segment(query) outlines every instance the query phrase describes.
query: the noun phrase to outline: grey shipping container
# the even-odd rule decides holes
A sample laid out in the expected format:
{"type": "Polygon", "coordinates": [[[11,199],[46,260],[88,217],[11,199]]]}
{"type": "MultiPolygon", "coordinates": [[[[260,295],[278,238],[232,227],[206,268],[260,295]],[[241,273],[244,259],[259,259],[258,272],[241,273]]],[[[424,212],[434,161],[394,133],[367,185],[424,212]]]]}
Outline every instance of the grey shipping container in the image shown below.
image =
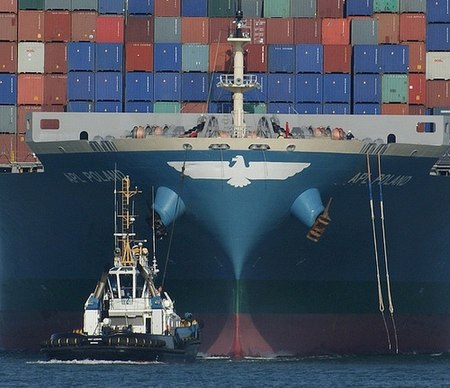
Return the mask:
{"type": "Polygon", "coordinates": [[[245,0],[242,4],[242,9],[244,17],[249,18],[259,18],[263,16],[263,0],[245,0]]]}
{"type": "Polygon", "coordinates": [[[181,17],[155,17],[154,22],[154,43],[181,43],[181,17]]]}
{"type": "Polygon", "coordinates": [[[195,71],[198,72],[208,72],[209,52],[209,45],[193,44],[182,44],[182,71],[185,72],[195,71]]]}
{"type": "Polygon", "coordinates": [[[44,68],[45,48],[44,43],[40,42],[18,42],[18,73],[44,73],[44,68]]]}
{"type": "Polygon", "coordinates": [[[45,10],[71,10],[72,8],[72,0],[45,0],[44,5],[45,10]]]}
{"type": "Polygon", "coordinates": [[[291,3],[291,8],[290,15],[293,17],[301,17],[312,18],[316,17],[317,9],[317,4],[316,0],[309,0],[303,1],[293,0],[291,3]]]}
{"type": "Polygon", "coordinates": [[[439,79],[450,80],[450,52],[426,52],[426,79],[432,80],[439,79]]]}
{"type": "Polygon", "coordinates": [[[400,0],[400,12],[403,13],[425,13],[426,11],[426,0],[400,0]]]}
{"type": "Polygon", "coordinates": [[[16,106],[12,105],[2,105],[4,106],[0,106],[0,132],[3,133],[16,133],[16,106]]]}
{"type": "Polygon", "coordinates": [[[98,1],[96,0],[71,0],[71,9],[74,10],[93,10],[97,11],[98,9],[98,1]]]}
{"type": "Polygon", "coordinates": [[[378,20],[374,19],[354,19],[351,23],[351,45],[366,44],[378,44],[378,20]]]}

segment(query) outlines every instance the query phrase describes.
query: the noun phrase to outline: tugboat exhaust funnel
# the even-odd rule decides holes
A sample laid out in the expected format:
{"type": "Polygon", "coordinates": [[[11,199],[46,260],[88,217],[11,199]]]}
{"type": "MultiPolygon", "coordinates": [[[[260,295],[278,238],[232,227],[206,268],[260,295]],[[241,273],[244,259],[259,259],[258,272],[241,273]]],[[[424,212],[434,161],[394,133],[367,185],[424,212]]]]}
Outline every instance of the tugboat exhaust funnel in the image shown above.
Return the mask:
{"type": "Polygon", "coordinates": [[[175,220],[184,214],[185,210],[185,205],[183,201],[179,195],[170,189],[162,186],[157,189],[155,200],[153,207],[155,211],[159,216],[161,221],[166,227],[170,224],[175,220]]]}

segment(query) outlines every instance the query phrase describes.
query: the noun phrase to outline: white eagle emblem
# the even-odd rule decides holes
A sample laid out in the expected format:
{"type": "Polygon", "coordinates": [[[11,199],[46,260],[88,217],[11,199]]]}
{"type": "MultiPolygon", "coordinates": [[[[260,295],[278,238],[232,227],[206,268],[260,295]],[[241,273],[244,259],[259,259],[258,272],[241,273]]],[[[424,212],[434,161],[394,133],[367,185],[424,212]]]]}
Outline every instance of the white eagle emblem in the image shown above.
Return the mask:
{"type": "Polygon", "coordinates": [[[249,162],[247,168],[243,155],[236,155],[230,162],[226,161],[195,161],[183,162],[175,161],[167,162],[169,166],[180,172],[184,169],[184,174],[194,179],[216,179],[227,180],[228,184],[234,187],[244,187],[251,184],[251,180],[284,180],[300,172],[311,165],[308,163],[274,162],[249,162]]]}

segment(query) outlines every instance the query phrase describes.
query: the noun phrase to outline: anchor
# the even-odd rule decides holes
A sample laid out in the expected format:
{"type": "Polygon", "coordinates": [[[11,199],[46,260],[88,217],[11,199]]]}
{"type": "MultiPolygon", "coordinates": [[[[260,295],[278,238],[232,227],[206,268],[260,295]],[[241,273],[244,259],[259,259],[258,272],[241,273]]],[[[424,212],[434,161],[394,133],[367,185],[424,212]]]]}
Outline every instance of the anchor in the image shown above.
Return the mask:
{"type": "Polygon", "coordinates": [[[314,223],[308,232],[306,237],[314,242],[318,242],[322,235],[325,231],[331,220],[329,216],[329,209],[332,201],[331,197],[326,207],[322,213],[317,217],[314,223]]]}

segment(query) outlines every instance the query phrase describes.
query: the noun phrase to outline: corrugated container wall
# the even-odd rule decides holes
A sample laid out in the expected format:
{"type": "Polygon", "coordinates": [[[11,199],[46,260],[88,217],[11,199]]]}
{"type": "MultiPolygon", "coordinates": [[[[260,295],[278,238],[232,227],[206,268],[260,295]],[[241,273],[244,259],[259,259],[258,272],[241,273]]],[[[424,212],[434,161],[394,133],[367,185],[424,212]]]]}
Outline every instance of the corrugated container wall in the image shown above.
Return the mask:
{"type": "Polygon", "coordinates": [[[317,0],[317,17],[326,18],[342,18],[344,15],[344,6],[345,0],[317,0]]]}
{"type": "Polygon", "coordinates": [[[0,74],[0,105],[15,105],[17,98],[17,74],[0,74]]]}
{"type": "Polygon", "coordinates": [[[140,14],[149,15],[154,13],[154,4],[155,0],[128,0],[127,3],[128,9],[128,13],[131,14],[140,14]]]}
{"type": "Polygon", "coordinates": [[[353,19],[351,22],[351,45],[362,44],[378,44],[378,21],[375,19],[353,19]]]}
{"type": "Polygon", "coordinates": [[[266,20],[266,34],[267,44],[293,44],[294,40],[294,23],[292,18],[272,18],[266,20]]]}
{"type": "Polygon", "coordinates": [[[319,44],[323,42],[321,40],[322,36],[322,23],[321,19],[311,18],[299,18],[294,20],[294,41],[298,44],[306,43],[309,44],[319,44]]]}
{"type": "Polygon", "coordinates": [[[312,0],[302,1],[293,0],[291,3],[291,11],[290,16],[293,17],[298,18],[296,17],[303,18],[315,18],[317,14],[317,5],[316,0],[312,0]]]}
{"type": "Polygon", "coordinates": [[[17,93],[17,103],[21,105],[43,105],[44,89],[44,76],[41,74],[18,74],[17,93]]]}
{"type": "Polygon", "coordinates": [[[208,0],[182,0],[181,3],[181,15],[187,17],[207,17],[208,15],[208,0]]]}
{"type": "Polygon", "coordinates": [[[13,13],[0,13],[0,40],[5,41],[17,41],[17,15],[13,13]]]}
{"type": "Polygon", "coordinates": [[[373,13],[373,0],[346,0],[345,7],[346,5],[346,15],[349,16],[371,16],[373,13]]]}
{"type": "Polygon", "coordinates": [[[125,6],[126,6],[125,0],[98,0],[98,12],[101,14],[123,14],[125,10],[125,6]]]}
{"type": "Polygon", "coordinates": [[[373,10],[376,14],[377,12],[381,13],[385,12],[386,13],[390,12],[393,13],[398,13],[399,11],[399,0],[373,0],[373,10]]]}
{"type": "Polygon", "coordinates": [[[209,40],[209,19],[205,17],[183,17],[181,20],[181,43],[188,43],[207,44],[209,40]]]}
{"type": "Polygon", "coordinates": [[[146,15],[130,15],[127,19],[127,23],[125,27],[125,43],[152,43],[154,40],[154,18],[150,16],[146,15]]]}
{"type": "Polygon", "coordinates": [[[66,42],[71,40],[71,14],[67,11],[46,11],[44,17],[44,40],[47,42],[58,41],[62,41],[66,42]]]}
{"type": "Polygon", "coordinates": [[[415,13],[424,13],[426,12],[427,0],[400,0],[400,6],[399,4],[400,12],[402,13],[406,12],[407,14],[408,12],[415,13]]]}
{"type": "Polygon", "coordinates": [[[439,79],[450,80],[450,52],[427,52],[426,55],[426,78],[430,80],[439,79]]]}
{"type": "Polygon", "coordinates": [[[154,43],[181,43],[181,19],[178,17],[155,17],[154,22],[154,43]]]}
{"type": "Polygon", "coordinates": [[[263,17],[263,8],[264,0],[247,0],[243,2],[242,1],[242,6],[243,16],[244,14],[246,18],[259,18],[263,17]]]}
{"type": "Polygon", "coordinates": [[[44,73],[44,43],[40,42],[20,42],[18,45],[18,64],[17,73],[44,73]]]}
{"type": "Polygon", "coordinates": [[[281,18],[287,18],[290,16],[291,0],[265,0],[263,10],[265,18],[272,18],[276,17],[281,18]]]}
{"type": "Polygon", "coordinates": [[[44,11],[21,10],[18,14],[19,21],[18,26],[18,41],[44,41],[44,11]]]}
{"type": "Polygon", "coordinates": [[[180,4],[181,0],[157,0],[154,4],[154,15],[157,16],[170,16],[175,17],[180,16],[181,11],[180,4]]]}
{"type": "Polygon", "coordinates": [[[18,9],[18,7],[17,0],[0,0],[0,12],[7,12],[16,13],[18,9]]]}
{"type": "Polygon", "coordinates": [[[67,73],[67,48],[66,43],[60,42],[56,42],[54,43],[46,43],[45,47],[44,68],[44,73],[67,73]]]}
{"type": "Polygon", "coordinates": [[[0,72],[5,73],[15,73],[17,70],[17,44],[14,42],[0,42],[0,72]]]}
{"type": "Polygon", "coordinates": [[[399,43],[400,36],[399,31],[399,14],[393,14],[387,13],[385,14],[375,14],[374,16],[378,21],[378,43],[390,44],[399,43]]]}
{"type": "Polygon", "coordinates": [[[427,20],[430,23],[450,23],[450,0],[427,0],[427,6],[426,10],[427,20]]]}
{"type": "MultiPolygon", "coordinates": [[[[0,127],[2,133],[15,133],[17,129],[16,117],[17,115],[17,110],[16,106],[8,105],[6,106],[0,105],[0,127]]],[[[4,151],[0,149],[0,152],[4,151]]]]}
{"type": "Polygon", "coordinates": [[[31,9],[35,10],[40,9],[44,9],[44,0],[18,0],[19,4],[19,8],[23,10],[27,9],[31,9]]]}
{"type": "Polygon", "coordinates": [[[72,18],[71,31],[72,41],[76,42],[81,41],[85,41],[96,42],[96,33],[97,13],[93,12],[87,12],[81,11],[79,12],[72,12],[72,18]]]}
{"type": "Polygon", "coordinates": [[[44,9],[47,10],[71,10],[72,8],[72,4],[71,0],[44,0],[44,9]]]}

